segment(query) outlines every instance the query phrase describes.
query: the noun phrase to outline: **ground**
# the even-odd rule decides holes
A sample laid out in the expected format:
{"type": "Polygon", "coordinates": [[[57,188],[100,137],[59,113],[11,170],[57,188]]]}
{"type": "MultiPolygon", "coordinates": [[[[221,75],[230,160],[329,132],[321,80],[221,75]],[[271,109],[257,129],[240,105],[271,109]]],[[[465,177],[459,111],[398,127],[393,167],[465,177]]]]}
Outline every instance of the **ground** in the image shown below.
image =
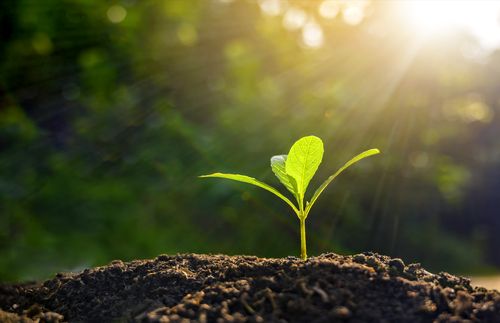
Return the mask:
{"type": "Polygon", "coordinates": [[[169,256],[162,255],[152,260],[138,260],[130,262],[114,261],[106,266],[88,269],[78,273],[62,273],[40,284],[6,285],[0,287],[0,322],[105,322],[112,321],[167,322],[379,322],[500,322],[500,292],[471,286],[469,280],[445,273],[431,274],[417,264],[405,265],[403,261],[372,253],[365,253],[352,256],[343,256],[329,253],[303,261],[294,257],[271,259],[246,256],[200,255],[193,254],[169,256]]]}

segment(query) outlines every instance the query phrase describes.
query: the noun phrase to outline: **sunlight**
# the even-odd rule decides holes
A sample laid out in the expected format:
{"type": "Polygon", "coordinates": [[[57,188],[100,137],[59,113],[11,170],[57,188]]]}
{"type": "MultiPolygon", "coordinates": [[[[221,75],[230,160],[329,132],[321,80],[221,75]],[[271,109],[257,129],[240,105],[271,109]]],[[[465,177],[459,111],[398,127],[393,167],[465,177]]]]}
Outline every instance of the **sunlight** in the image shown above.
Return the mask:
{"type": "Polygon", "coordinates": [[[309,21],[304,27],[302,31],[303,41],[304,44],[308,47],[315,48],[323,46],[324,38],[323,32],[320,26],[314,21],[309,21]]]}
{"type": "Polygon", "coordinates": [[[500,41],[500,27],[499,22],[500,2],[479,0],[475,1],[456,1],[452,2],[443,0],[435,1],[409,1],[405,3],[405,9],[415,30],[424,36],[429,36],[456,29],[463,29],[468,31],[475,35],[484,46],[489,47],[496,46],[500,41]]]}
{"type": "Polygon", "coordinates": [[[307,20],[307,16],[306,12],[300,9],[295,8],[291,7],[293,8],[288,9],[285,14],[283,18],[283,24],[286,29],[291,30],[295,30],[299,29],[304,26],[307,20]]]}

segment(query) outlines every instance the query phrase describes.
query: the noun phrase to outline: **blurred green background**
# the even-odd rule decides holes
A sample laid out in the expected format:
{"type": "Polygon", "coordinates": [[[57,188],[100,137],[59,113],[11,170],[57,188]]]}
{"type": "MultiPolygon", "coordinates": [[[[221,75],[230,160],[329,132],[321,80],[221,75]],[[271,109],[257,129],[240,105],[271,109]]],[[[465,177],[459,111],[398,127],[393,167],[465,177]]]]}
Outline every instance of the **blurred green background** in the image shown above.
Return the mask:
{"type": "Polygon", "coordinates": [[[476,37],[461,29],[426,38],[410,25],[396,2],[329,1],[222,0],[134,0],[112,1],[90,0],[3,0],[0,5],[0,281],[46,278],[55,272],[105,264],[114,259],[128,260],[178,252],[249,254],[274,258],[299,254],[298,220],[285,204],[268,193],[247,185],[218,180],[200,180],[196,176],[217,171],[247,174],[280,187],[269,166],[270,156],[287,153],[292,143],[303,135],[315,134],[325,141],[325,157],[311,185],[317,186],[347,160],[367,148],[378,147],[383,153],[355,165],[335,181],[318,201],[307,222],[309,255],[329,252],[347,254],[370,250],[420,263],[433,271],[446,270],[455,273],[483,273],[500,269],[500,51],[484,51],[476,37]]]}

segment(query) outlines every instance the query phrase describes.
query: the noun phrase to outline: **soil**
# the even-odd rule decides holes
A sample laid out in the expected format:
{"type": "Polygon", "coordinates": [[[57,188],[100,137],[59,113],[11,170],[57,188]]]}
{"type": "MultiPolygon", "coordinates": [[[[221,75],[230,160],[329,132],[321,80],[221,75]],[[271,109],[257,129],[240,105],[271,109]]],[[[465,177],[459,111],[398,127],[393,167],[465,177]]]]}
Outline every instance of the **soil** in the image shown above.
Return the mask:
{"type": "Polygon", "coordinates": [[[451,275],[447,273],[431,274],[418,264],[405,265],[402,260],[371,253],[343,256],[329,253],[303,261],[294,257],[271,259],[246,256],[204,255],[191,254],[170,256],[162,255],[152,260],[138,260],[130,262],[114,261],[108,265],[75,273],[59,273],[54,278],[38,284],[4,285],[0,287],[0,322],[131,322],[379,322],[500,322],[500,292],[471,286],[468,279],[451,275]]]}

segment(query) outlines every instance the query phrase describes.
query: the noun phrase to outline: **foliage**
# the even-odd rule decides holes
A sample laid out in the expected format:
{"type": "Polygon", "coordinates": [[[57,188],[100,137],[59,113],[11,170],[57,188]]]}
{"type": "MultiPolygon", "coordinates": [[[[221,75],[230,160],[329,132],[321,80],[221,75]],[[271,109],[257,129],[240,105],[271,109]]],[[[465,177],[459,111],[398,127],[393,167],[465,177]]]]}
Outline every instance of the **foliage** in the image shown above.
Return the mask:
{"type": "Polygon", "coordinates": [[[316,172],[322,160],[324,149],[322,140],[315,136],[308,136],[300,139],[293,144],[288,155],[279,155],[271,157],[271,168],[280,181],[293,195],[297,202],[297,207],[287,198],[274,188],[249,176],[234,174],[215,173],[208,175],[202,175],[201,178],[214,177],[223,178],[250,184],[260,187],[274,194],[288,204],[293,210],[297,216],[300,222],[301,242],[301,251],[300,255],[303,260],[307,260],[306,238],[305,221],[313,205],[319,196],[334,178],[351,165],[364,158],[379,153],[379,149],[370,149],[356,156],[350,160],[335,173],[326,180],[314,193],[310,201],[307,201],[304,208],[304,200],[306,191],[310,181],[316,172]]]}
{"type": "MultiPolygon", "coordinates": [[[[290,7],[308,15],[309,31],[320,25],[324,44],[313,48],[304,42],[304,28],[292,29],[283,23],[287,11],[269,12],[268,1],[186,0],[114,1],[0,0],[0,235],[0,281],[47,277],[58,270],[71,270],[105,263],[111,260],[153,257],[161,253],[198,252],[253,254],[270,257],[293,253],[296,247],[296,227],[282,216],[288,206],[272,204],[272,196],[259,196],[243,186],[237,195],[221,182],[209,186],[192,178],[210,168],[236,169],[267,182],[274,174],[256,162],[292,146],[290,140],[312,132],[330,144],[324,150],[333,165],[349,159],[347,152],[379,147],[385,154],[343,176],[315,202],[315,216],[308,219],[308,247],[313,254],[334,250],[343,254],[371,250],[418,262],[434,270],[473,272],[487,265],[500,265],[498,201],[500,171],[500,56],[498,52],[482,53],[475,39],[463,33],[447,34],[445,39],[419,40],[405,25],[402,16],[392,15],[391,2],[372,1],[366,17],[357,25],[345,23],[341,10],[333,20],[318,16],[319,1],[286,1],[290,7]]],[[[318,178],[332,175],[319,168],[318,178]]]]}

